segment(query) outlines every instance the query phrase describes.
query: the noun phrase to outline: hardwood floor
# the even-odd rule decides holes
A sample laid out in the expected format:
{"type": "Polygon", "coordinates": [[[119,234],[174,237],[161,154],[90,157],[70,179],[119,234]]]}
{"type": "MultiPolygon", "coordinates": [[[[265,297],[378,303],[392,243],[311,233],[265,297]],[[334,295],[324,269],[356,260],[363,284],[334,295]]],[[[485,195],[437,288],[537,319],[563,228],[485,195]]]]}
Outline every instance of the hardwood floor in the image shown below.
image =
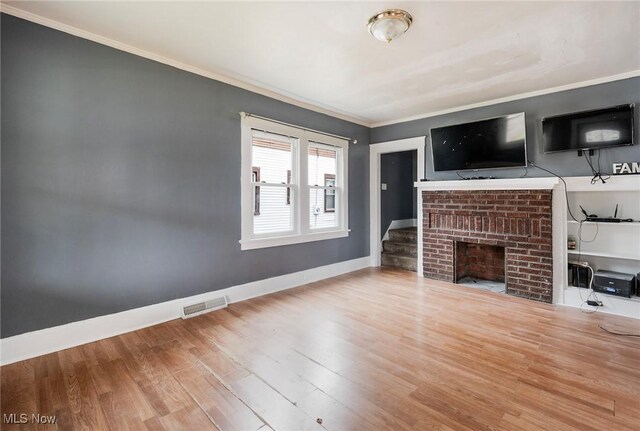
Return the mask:
{"type": "Polygon", "coordinates": [[[419,278],[415,273],[384,269],[369,269],[229,306],[225,309],[187,320],[178,320],[0,368],[2,414],[17,413],[56,415],[57,425],[4,425],[2,429],[119,430],[262,430],[639,430],[640,418],[640,338],[614,336],[599,329],[598,324],[615,330],[639,333],[640,321],[597,313],[589,315],[580,311],[419,278]]]}

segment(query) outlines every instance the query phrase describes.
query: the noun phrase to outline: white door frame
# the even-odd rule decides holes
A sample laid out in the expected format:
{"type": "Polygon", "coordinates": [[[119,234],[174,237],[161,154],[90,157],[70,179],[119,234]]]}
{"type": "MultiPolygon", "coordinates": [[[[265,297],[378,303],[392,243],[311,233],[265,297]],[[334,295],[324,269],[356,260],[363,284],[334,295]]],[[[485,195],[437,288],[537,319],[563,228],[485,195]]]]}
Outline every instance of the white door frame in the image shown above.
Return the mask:
{"type": "MultiPolygon", "coordinates": [[[[381,260],[381,255],[380,200],[380,166],[381,154],[417,150],[417,180],[419,181],[424,178],[425,166],[425,155],[426,135],[417,137],[374,144],[370,144],[370,246],[371,266],[380,266],[381,260]]],[[[422,276],[422,250],[418,246],[418,274],[422,276]]],[[[418,213],[422,210],[421,199],[418,195],[418,213]]],[[[418,239],[422,234],[422,226],[418,222],[418,239]]]]}

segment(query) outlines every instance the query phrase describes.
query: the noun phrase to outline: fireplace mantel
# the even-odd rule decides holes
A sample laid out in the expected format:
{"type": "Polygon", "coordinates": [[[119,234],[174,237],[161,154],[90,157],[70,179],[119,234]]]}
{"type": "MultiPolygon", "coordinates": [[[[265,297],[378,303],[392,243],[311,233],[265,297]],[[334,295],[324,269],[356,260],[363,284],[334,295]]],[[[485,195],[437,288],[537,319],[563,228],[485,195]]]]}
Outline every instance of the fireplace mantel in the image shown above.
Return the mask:
{"type": "Polygon", "coordinates": [[[427,181],[417,182],[414,184],[420,191],[425,190],[541,190],[545,189],[550,190],[555,188],[561,181],[555,177],[541,177],[539,178],[521,178],[499,179],[461,180],[439,181],[427,181]]]}

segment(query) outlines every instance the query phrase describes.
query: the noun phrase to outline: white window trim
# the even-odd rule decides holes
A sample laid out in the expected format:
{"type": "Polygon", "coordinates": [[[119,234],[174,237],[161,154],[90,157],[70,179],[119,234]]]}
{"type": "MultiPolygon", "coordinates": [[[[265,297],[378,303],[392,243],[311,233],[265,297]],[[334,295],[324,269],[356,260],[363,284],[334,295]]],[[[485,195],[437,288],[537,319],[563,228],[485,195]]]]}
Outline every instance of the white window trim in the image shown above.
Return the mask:
{"type": "Polygon", "coordinates": [[[324,240],[347,237],[350,231],[348,224],[348,140],[343,139],[250,116],[244,116],[241,120],[241,238],[239,242],[242,250],[247,250],[324,240]],[[252,129],[258,129],[273,133],[291,136],[299,137],[299,146],[293,161],[293,171],[297,173],[295,184],[292,188],[292,195],[295,205],[293,209],[294,231],[265,237],[253,235],[253,211],[249,211],[253,206],[253,194],[251,177],[252,171],[252,129]],[[307,157],[309,141],[333,145],[341,149],[341,157],[337,157],[336,178],[339,182],[336,192],[337,198],[336,210],[337,228],[313,229],[309,228],[309,211],[303,210],[309,201],[309,192],[312,187],[307,185],[308,178],[307,157]]]}

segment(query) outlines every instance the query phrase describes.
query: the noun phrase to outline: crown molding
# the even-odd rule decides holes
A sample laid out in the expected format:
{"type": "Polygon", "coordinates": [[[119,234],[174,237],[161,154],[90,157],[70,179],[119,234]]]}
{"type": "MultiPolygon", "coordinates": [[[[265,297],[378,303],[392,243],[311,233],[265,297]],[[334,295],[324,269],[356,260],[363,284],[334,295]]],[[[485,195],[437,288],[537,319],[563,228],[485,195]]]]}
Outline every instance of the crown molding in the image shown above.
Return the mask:
{"type": "Polygon", "coordinates": [[[234,78],[215,71],[207,70],[194,66],[148,51],[91,32],[39,15],[0,2],[0,12],[10,15],[85,39],[141,57],[217,81],[255,93],[308,110],[367,127],[371,127],[371,123],[366,120],[326,107],[266,87],[234,78]]]}
{"type": "Polygon", "coordinates": [[[559,86],[549,88],[491,100],[476,103],[438,111],[435,111],[388,121],[380,122],[371,124],[370,127],[373,128],[391,125],[443,115],[456,112],[487,106],[539,96],[559,92],[591,86],[640,76],[640,69],[620,74],[559,86]]]}

